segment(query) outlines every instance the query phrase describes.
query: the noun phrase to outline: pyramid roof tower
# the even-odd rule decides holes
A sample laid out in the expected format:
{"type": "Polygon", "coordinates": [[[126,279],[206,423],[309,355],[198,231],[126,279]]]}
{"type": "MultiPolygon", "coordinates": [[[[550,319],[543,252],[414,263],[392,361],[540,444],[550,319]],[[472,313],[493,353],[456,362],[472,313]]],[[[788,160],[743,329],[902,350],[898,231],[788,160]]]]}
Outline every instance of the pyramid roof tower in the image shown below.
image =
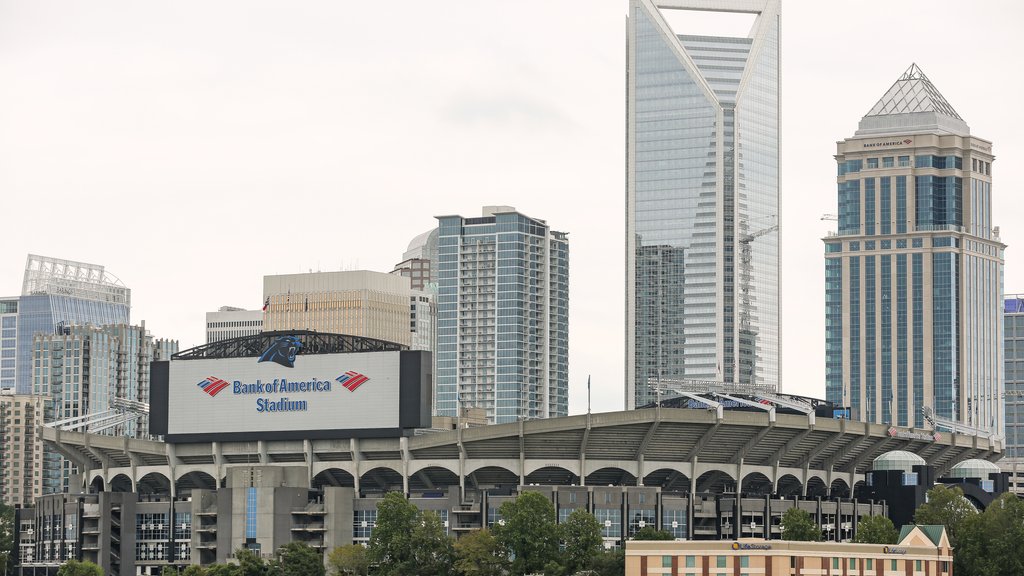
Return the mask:
{"type": "Polygon", "coordinates": [[[856,135],[881,135],[889,133],[928,132],[944,132],[966,136],[970,134],[969,127],[941,93],[924,73],[916,64],[912,64],[897,80],[861,120],[856,135]]]}

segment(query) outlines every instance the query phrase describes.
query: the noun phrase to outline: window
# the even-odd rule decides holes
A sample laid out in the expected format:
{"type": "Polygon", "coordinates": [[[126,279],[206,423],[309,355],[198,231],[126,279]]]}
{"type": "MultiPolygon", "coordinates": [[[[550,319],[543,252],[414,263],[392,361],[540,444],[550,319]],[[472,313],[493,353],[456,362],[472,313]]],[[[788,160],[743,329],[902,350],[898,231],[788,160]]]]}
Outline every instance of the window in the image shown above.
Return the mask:
{"type": "Polygon", "coordinates": [[[892,571],[896,571],[898,569],[897,566],[897,560],[893,559],[891,561],[891,566],[890,570],[892,571]]]}
{"type": "Polygon", "coordinates": [[[923,239],[921,238],[913,238],[912,241],[912,247],[915,248],[919,248],[923,247],[923,239]]]}
{"type": "Polygon", "coordinates": [[[854,558],[850,558],[849,561],[849,568],[852,570],[856,569],[857,565],[856,559],[854,558]]]}
{"type": "Polygon", "coordinates": [[[879,166],[878,158],[868,158],[867,161],[867,168],[870,169],[877,169],[879,166]]]}
{"type": "Polygon", "coordinates": [[[922,561],[920,560],[915,560],[915,571],[921,572],[922,568],[922,561]]]}
{"type": "Polygon", "coordinates": [[[898,162],[900,167],[909,167],[910,165],[910,156],[899,156],[898,158],[898,162]]]}
{"type": "Polygon", "coordinates": [[[717,556],[716,561],[716,567],[721,568],[725,568],[727,560],[726,561],[726,556],[717,556]]]}
{"type": "Polygon", "coordinates": [[[685,567],[687,568],[691,568],[695,567],[695,556],[686,556],[685,561],[685,567]]]}
{"type": "Polygon", "coordinates": [[[865,569],[869,571],[874,569],[873,568],[873,559],[869,559],[871,558],[865,560],[865,569]]]}
{"type": "Polygon", "coordinates": [[[749,556],[741,556],[740,559],[740,566],[741,568],[745,568],[749,567],[749,556]]]}
{"type": "Polygon", "coordinates": [[[894,158],[892,157],[883,157],[883,167],[886,168],[890,168],[894,167],[894,158]]]}
{"type": "Polygon", "coordinates": [[[672,557],[670,556],[662,556],[662,567],[672,568],[672,557]]]}

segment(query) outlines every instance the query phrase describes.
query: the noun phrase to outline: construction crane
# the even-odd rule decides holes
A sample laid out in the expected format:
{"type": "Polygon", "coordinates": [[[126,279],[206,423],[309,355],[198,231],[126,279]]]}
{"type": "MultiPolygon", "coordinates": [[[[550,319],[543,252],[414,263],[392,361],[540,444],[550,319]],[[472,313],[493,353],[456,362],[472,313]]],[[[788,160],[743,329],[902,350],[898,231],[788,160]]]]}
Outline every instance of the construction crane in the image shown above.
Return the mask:
{"type": "MultiPolygon", "coordinates": [[[[779,229],[779,224],[775,223],[765,228],[760,229],[748,234],[739,234],[740,254],[739,299],[740,315],[739,319],[738,336],[735,348],[738,359],[737,373],[734,379],[743,384],[755,384],[755,372],[754,367],[756,346],[754,342],[757,334],[752,322],[753,311],[752,278],[753,265],[752,258],[752,242],[757,239],[779,229]],[[745,339],[748,343],[744,344],[745,339]]],[[[774,220],[775,215],[769,217],[774,220]]]]}

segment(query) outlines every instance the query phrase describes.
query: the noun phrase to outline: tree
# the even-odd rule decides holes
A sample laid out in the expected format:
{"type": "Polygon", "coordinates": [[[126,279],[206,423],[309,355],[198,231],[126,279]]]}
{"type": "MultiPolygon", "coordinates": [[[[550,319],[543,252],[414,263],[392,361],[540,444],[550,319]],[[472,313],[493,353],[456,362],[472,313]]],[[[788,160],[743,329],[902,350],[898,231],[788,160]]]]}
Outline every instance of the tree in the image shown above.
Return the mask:
{"type": "Polygon", "coordinates": [[[794,507],[787,510],[783,515],[781,520],[782,532],[782,539],[793,541],[817,541],[821,540],[821,531],[808,512],[799,508],[794,507]]]}
{"type": "Polygon", "coordinates": [[[945,526],[952,546],[956,549],[959,545],[958,538],[961,527],[967,518],[977,515],[977,511],[971,503],[965,498],[962,490],[958,487],[949,488],[941,484],[928,490],[925,503],[918,507],[914,515],[914,523],[921,525],[941,525],[945,526]]]}
{"type": "Polygon", "coordinates": [[[295,541],[279,547],[275,553],[275,559],[270,570],[277,576],[325,576],[326,572],[321,554],[304,542],[295,541]]]}
{"type": "Polygon", "coordinates": [[[15,555],[14,536],[14,508],[5,504],[0,501],[0,569],[3,569],[3,574],[13,574],[13,567],[15,555]]]}
{"type": "Polygon", "coordinates": [[[859,543],[884,544],[895,544],[899,536],[899,532],[895,528],[893,523],[888,517],[880,515],[864,516],[858,523],[854,542],[859,543]]]}
{"type": "Polygon", "coordinates": [[[159,576],[181,576],[181,571],[177,568],[173,566],[169,566],[162,569],[159,576]]]}
{"type": "Polygon", "coordinates": [[[593,557],[591,561],[591,573],[597,576],[622,576],[625,572],[625,565],[624,550],[608,550],[600,552],[593,557]]]}
{"type": "Polygon", "coordinates": [[[105,576],[101,567],[89,561],[80,561],[72,559],[68,561],[59,568],[56,576],[105,576]]]}
{"type": "Polygon", "coordinates": [[[495,525],[493,530],[496,538],[506,554],[512,555],[511,570],[512,575],[522,575],[544,571],[547,564],[558,559],[559,533],[554,506],[548,498],[537,492],[525,492],[515,499],[503,503],[499,510],[503,521],[495,525]]]}
{"type": "Polygon", "coordinates": [[[237,575],[241,576],[268,576],[268,567],[265,561],[254,551],[244,548],[240,548],[235,553],[235,557],[238,561],[237,575]]]}
{"type": "Polygon", "coordinates": [[[412,555],[417,575],[422,576],[448,576],[452,572],[454,560],[454,549],[452,540],[446,533],[439,517],[434,511],[421,511],[417,516],[417,521],[411,536],[412,555]]]}
{"type": "Polygon", "coordinates": [[[203,567],[199,565],[190,565],[182,571],[182,576],[208,576],[207,570],[203,567]]]}
{"type": "Polygon", "coordinates": [[[381,576],[402,576],[416,573],[417,569],[413,560],[411,541],[419,511],[400,493],[388,493],[377,503],[377,520],[371,534],[369,546],[369,558],[371,563],[378,566],[376,573],[381,576]]]}
{"type": "Polygon", "coordinates": [[[351,544],[338,547],[332,550],[328,556],[327,562],[333,576],[367,576],[369,571],[369,565],[368,551],[364,546],[357,544],[351,544]]]}
{"type": "Polygon", "coordinates": [[[563,563],[569,574],[589,567],[593,556],[602,550],[601,525],[593,515],[584,509],[575,509],[567,518],[561,526],[562,536],[565,546],[563,558],[563,563]]]}
{"type": "Polygon", "coordinates": [[[485,528],[465,535],[455,542],[456,560],[454,566],[458,573],[467,576],[500,576],[505,573],[505,567],[508,563],[506,558],[501,555],[499,544],[491,531],[485,528]]]}
{"type": "Polygon", "coordinates": [[[955,563],[954,573],[967,575],[1008,574],[1024,574],[1024,523],[1024,503],[1013,493],[1005,493],[988,505],[983,513],[967,516],[960,526],[959,545],[954,556],[955,563]]]}
{"type": "Polygon", "coordinates": [[[206,567],[205,576],[240,576],[241,572],[240,566],[231,564],[213,564],[206,567]]]}
{"type": "Polygon", "coordinates": [[[637,531],[632,537],[631,540],[646,540],[661,541],[674,540],[672,534],[664,530],[659,530],[651,526],[645,526],[637,531]]]}

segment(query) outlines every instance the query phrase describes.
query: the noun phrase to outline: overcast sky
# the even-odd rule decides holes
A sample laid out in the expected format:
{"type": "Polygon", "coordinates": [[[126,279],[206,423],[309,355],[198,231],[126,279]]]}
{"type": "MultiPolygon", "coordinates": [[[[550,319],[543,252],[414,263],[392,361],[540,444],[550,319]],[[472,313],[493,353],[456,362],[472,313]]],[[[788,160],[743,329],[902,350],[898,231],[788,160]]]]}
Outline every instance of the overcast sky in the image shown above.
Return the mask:
{"type": "MultiPolygon", "coordinates": [[[[626,0],[390,2],[0,0],[0,295],[18,295],[27,253],[102,264],[133,290],[132,322],[144,321],[155,336],[179,339],[183,348],[204,343],[204,313],[225,305],[259,308],[264,274],[351,269],[392,270],[413,236],[434,226],[436,214],[478,215],[482,204],[507,204],[571,234],[570,413],[586,411],[586,376],[593,375],[593,411],[617,410],[623,406],[625,41],[626,0]]],[[[783,213],[783,391],[823,397],[823,236],[834,224],[819,217],[836,211],[835,142],[853,135],[858,121],[911,63],[916,61],[978,136],[994,141],[994,213],[1007,249],[1006,292],[1024,291],[1024,271],[1017,246],[1024,245],[1024,204],[1014,167],[1024,164],[1022,85],[1017,61],[1024,52],[1024,4],[1014,1],[861,0],[854,2],[783,0],[783,213]]],[[[693,22],[705,27],[686,32],[717,31],[719,20],[693,22]]]]}

